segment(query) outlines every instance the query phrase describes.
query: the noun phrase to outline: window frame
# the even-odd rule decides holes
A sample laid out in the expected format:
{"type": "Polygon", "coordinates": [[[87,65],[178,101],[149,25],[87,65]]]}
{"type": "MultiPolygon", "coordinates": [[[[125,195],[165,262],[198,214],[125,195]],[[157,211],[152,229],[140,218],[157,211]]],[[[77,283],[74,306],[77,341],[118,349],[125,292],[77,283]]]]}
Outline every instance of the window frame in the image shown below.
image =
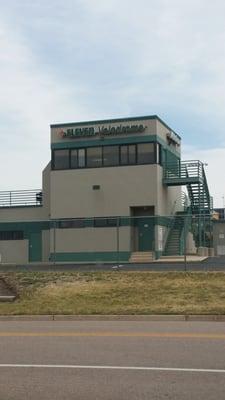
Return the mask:
{"type": "Polygon", "coordinates": [[[91,146],[87,147],[81,147],[66,149],[52,149],[52,153],[51,166],[52,170],[73,170],[84,169],[101,168],[116,167],[127,166],[150,165],[162,165],[162,155],[163,147],[160,143],[156,142],[138,142],[140,143],[116,144],[91,146]],[[154,162],[138,162],[138,145],[148,145],[153,144],[154,158],[154,162]],[[95,166],[87,166],[87,153],[88,149],[97,148],[101,148],[101,156],[102,160],[101,165],[95,166]],[[104,162],[104,148],[108,147],[118,147],[118,164],[106,165],[104,162]],[[64,150],[68,152],[69,159],[68,168],[55,168],[56,152],[60,150],[64,150]],[[79,167],[79,151],[84,150],[84,165],[79,167]],[[77,167],[72,167],[72,152],[76,152],[77,156],[77,167]],[[122,148],[126,148],[127,163],[122,163],[122,148]],[[131,155],[130,148],[134,146],[134,156],[135,160],[134,162],[130,162],[131,155]]]}

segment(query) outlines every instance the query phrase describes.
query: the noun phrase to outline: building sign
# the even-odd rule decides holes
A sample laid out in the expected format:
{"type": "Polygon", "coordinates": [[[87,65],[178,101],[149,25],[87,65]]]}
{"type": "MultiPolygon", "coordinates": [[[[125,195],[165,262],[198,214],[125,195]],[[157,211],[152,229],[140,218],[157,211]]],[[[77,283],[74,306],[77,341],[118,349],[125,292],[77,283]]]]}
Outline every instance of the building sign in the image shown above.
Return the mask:
{"type": "Polygon", "coordinates": [[[113,135],[117,135],[133,133],[139,133],[144,132],[146,128],[141,124],[139,125],[130,125],[122,126],[124,125],[114,126],[107,126],[109,127],[102,126],[96,127],[74,128],[69,128],[65,130],[61,129],[58,134],[63,138],[77,138],[82,137],[99,136],[101,137],[113,135]]]}
{"type": "Polygon", "coordinates": [[[181,141],[180,140],[176,134],[174,132],[170,131],[167,135],[167,141],[169,145],[180,146],[181,141]]]}

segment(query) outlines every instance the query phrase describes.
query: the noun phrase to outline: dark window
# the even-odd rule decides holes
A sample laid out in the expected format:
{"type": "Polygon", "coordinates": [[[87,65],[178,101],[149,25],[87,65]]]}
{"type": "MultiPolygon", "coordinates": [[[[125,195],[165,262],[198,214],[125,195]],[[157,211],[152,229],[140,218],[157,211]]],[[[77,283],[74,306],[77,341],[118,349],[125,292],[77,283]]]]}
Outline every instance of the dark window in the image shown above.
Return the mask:
{"type": "Polygon", "coordinates": [[[75,150],[71,150],[71,168],[78,168],[78,152],[76,148],[75,150]]]}
{"type": "Polygon", "coordinates": [[[61,229],[78,228],[83,228],[84,226],[84,219],[78,219],[76,220],[69,220],[59,221],[59,228],[61,229]]]}
{"type": "Polygon", "coordinates": [[[161,144],[156,143],[156,163],[161,165],[162,163],[162,148],[161,144]]]}
{"type": "Polygon", "coordinates": [[[78,168],[84,168],[85,166],[85,149],[78,149],[78,168]]]}
{"type": "Polygon", "coordinates": [[[94,227],[116,227],[117,225],[117,218],[115,217],[108,217],[104,218],[95,218],[94,221],[94,227]]]}
{"type": "Polygon", "coordinates": [[[53,157],[52,168],[58,170],[63,169],[67,169],[86,168],[84,167],[92,168],[106,166],[132,165],[139,164],[155,164],[153,163],[162,164],[162,149],[160,144],[156,143],[141,143],[137,144],[131,144],[129,145],[93,147],[67,150],[69,149],[53,150],[53,157]]]}
{"type": "Polygon", "coordinates": [[[135,164],[136,162],[136,145],[124,145],[120,147],[120,161],[121,165],[135,164]]]}
{"type": "Polygon", "coordinates": [[[136,162],[136,145],[129,145],[128,148],[128,152],[129,164],[135,164],[136,162]]]}
{"type": "Polygon", "coordinates": [[[95,147],[91,148],[87,148],[87,167],[98,167],[102,166],[102,147],[95,147]]]}
{"type": "Polygon", "coordinates": [[[111,217],[113,218],[108,218],[107,221],[107,225],[111,227],[117,226],[117,218],[115,217],[116,218],[111,217]]]}
{"type": "Polygon", "coordinates": [[[155,147],[154,143],[144,143],[142,144],[138,144],[137,149],[138,160],[138,164],[154,164],[155,162],[155,147]]]}
{"type": "Polygon", "coordinates": [[[107,146],[103,147],[103,165],[106,166],[110,166],[119,165],[119,147],[117,146],[107,146]]]}
{"type": "Polygon", "coordinates": [[[123,165],[127,165],[128,163],[128,146],[126,145],[122,146],[120,148],[120,163],[123,165]]]}
{"type": "Polygon", "coordinates": [[[22,240],[24,239],[24,235],[23,231],[0,231],[0,240],[22,240]]]}
{"type": "Polygon", "coordinates": [[[95,218],[94,221],[94,226],[97,227],[106,227],[107,225],[107,219],[105,218],[95,218]]]}
{"type": "Polygon", "coordinates": [[[69,150],[55,150],[54,153],[54,169],[68,169],[69,167],[69,150]]]}

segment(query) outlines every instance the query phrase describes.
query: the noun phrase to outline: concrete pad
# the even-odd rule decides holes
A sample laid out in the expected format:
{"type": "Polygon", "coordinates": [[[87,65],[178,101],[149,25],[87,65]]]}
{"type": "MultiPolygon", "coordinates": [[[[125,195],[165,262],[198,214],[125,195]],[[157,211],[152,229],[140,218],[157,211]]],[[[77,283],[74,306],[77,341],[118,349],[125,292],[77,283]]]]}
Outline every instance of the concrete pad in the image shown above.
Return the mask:
{"type": "Polygon", "coordinates": [[[11,302],[15,300],[16,296],[12,295],[3,295],[1,296],[0,297],[0,302],[11,302]]]}
{"type": "MultiPolygon", "coordinates": [[[[153,261],[158,263],[162,262],[164,263],[167,262],[184,262],[185,260],[184,256],[161,256],[160,259],[156,260],[153,261]]],[[[205,256],[191,255],[187,255],[186,257],[186,261],[189,262],[201,262],[207,259],[209,257],[205,256]]]]}

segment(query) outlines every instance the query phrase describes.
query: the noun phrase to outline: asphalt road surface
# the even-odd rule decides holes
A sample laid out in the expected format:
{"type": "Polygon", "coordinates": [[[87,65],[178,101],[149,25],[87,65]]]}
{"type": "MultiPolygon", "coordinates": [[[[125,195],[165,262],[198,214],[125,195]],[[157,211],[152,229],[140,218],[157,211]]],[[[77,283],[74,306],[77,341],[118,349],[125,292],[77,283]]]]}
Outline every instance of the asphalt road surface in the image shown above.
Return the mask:
{"type": "Polygon", "coordinates": [[[28,399],[37,400],[68,400],[72,399],[83,400],[132,400],[136,399],[157,400],[181,399],[212,400],[225,400],[225,324],[221,322],[118,322],[80,321],[72,322],[28,322],[6,321],[0,323],[0,400],[24,400],[28,399]]]}
{"type": "Polygon", "coordinates": [[[198,262],[187,262],[186,264],[184,260],[177,262],[154,262],[146,264],[131,264],[127,263],[123,264],[122,262],[114,263],[110,263],[104,264],[104,262],[99,262],[95,264],[54,264],[37,264],[33,263],[28,265],[0,265],[0,272],[11,272],[38,271],[82,271],[86,272],[91,271],[109,271],[113,270],[124,271],[136,271],[140,270],[145,271],[225,271],[225,255],[220,257],[210,257],[204,261],[198,262]]]}

